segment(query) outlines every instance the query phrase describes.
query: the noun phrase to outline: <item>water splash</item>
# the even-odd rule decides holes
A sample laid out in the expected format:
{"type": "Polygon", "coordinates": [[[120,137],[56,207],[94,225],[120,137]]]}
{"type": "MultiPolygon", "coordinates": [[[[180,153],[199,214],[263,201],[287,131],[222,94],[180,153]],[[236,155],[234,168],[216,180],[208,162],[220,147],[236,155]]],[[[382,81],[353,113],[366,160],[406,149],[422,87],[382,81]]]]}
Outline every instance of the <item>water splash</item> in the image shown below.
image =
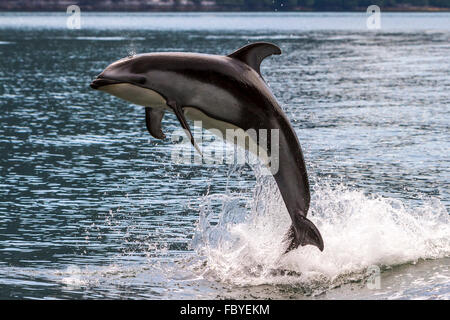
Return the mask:
{"type": "Polygon", "coordinates": [[[241,194],[208,195],[203,198],[204,204],[200,209],[200,220],[193,241],[193,247],[204,260],[198,269],[205,276],[223,282],[240,286],[269,284],[274,285],[293,285],[306,291],[319,293],[342,284],[367,279],[367,268],[375,265],[385,269],[397,265],[416,262],[422,259],[436,259],[450,256],[450,220],[447,210],[440,201],[432,199],[425,201],[420,207],[413,207],[399,200],[366,194],[360,190],[353,190],[343,185],[335,186],[322,182],[318,183],[312,195],[311,208],[308,216],[321,231],[326,246],[323,252],[312,246],[301,247],[285,255],[281,254],[284,248],[283,237],[290,224],[290,218],[272,178],[257,175],[257,184],[252,199],[245,205],[239,204],[241,194]]]}

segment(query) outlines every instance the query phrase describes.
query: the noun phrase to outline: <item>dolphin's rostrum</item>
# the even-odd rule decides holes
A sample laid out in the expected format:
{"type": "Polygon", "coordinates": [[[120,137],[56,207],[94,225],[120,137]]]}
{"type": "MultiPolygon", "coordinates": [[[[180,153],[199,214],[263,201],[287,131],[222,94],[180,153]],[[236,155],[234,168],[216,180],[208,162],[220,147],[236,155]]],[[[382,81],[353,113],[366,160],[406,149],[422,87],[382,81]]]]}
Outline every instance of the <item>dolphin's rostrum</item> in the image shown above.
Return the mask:
{"type": "Polygon", "coordinates": [[[286,252],[296,248],[300,245],[314,245],[323,251],[323,241],[319,231],[311,221],[306,218],[310,202],[310,191],[305,163],[298,139],[292,127],[260,73],[260,65],[263,59],[273,54],[281,54],[281,50],[272,43],[258,42],[246,46],[227,56],[201,54],[197,53],[170,52],[142,54],[128,57],[111,64],[91,83],[91,88],[101,90],[133,103],[144,106],[147,129],[152,136],[162,140],[165,136],[161,128],[161,123],[165,111],[173,112],[188,135],[193,145],[200,151],[193,138],[186,116],[192,120],[202,120],[206,128],[214,128],[224,131],[228,128],[240,128],[245,131],[253,129],[258,133],[261,129],[279,129],[279,145],[273,146],[269,143],[266,147],[268,156],[273,148],[278,148],[279,169],[273,174],[291,218],[292,224],[286,236],[288,241],[286,252]]]}

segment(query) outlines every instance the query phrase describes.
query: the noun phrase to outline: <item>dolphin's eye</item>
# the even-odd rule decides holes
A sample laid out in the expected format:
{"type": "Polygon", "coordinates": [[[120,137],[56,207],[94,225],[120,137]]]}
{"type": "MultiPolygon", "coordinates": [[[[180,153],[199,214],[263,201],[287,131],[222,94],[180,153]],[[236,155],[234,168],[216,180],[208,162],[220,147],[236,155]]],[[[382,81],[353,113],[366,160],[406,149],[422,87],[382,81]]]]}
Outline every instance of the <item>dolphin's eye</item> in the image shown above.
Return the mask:
{"type": "Polygon", "coordinates": [[[136,83],[141,84],[145,84],[146,80],[146,78],[144,77],[139,77],[135,79],[136,83]]]}

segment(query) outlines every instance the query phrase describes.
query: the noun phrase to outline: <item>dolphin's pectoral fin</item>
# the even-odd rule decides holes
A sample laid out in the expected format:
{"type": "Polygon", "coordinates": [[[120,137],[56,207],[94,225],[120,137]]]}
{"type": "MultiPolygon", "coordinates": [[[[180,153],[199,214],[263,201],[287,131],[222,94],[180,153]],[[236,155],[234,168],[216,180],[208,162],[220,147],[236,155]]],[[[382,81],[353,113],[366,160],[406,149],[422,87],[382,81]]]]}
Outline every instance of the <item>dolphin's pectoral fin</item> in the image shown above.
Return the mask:
{"type": "Polygon", "coordinates": [[[158,109],[152,109],[151,107],[147,107],[145,108],[145,112],[146,118],[145,116],[147,130],[152,136],[158,139],[165,139],[165,136],[161,128],[161,122],[164,115],[164,110],[158,109]]]}
{"type": "Polygon", "coordinates": [[[167,105],[172,108],[175,114],[181,125],[185,131],[192,144],[199,153],[199,154],[203,156],[201,151],[200,150],[200,149],[196,143],[193,136],[188,123],[185,117],[182,107],[177,103],[173,101],[169,101],[168,100],[167,105]]]}
{"type": "Polygon", "coordinates": [[[324,248],[323,240],[321,235],[316,226],[309,220],[305,217],[298,215],[288,231],[285,237],[285,239],[289,244],[285,252],[286,253],[296,248],[301,245],[303,246],[308,245],[313,245],[318,247],[321,252],[324,248]]]}
{"type": "Polygon", "coordinates": [[[267,57],[273,54],[277,55],[281,54],[281,49],[277,46],[271,43],[265,42],[256,42],[258,43],[253,43],[243,47],[232,53],[227,56],[233,58],[240,60],[245,63],[255,70],[260,75],[260,65],[263,60],[267,57]]]}

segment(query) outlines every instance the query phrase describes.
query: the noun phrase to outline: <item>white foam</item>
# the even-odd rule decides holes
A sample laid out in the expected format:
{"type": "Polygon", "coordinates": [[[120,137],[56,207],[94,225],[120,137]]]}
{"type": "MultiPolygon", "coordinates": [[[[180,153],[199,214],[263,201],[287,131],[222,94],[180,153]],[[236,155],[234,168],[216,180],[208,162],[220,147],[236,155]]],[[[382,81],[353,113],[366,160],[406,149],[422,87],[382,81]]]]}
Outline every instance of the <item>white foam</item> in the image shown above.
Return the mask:
{"type": "Polygon", "coordinates": [[[199,226],[193,241],[193,246],[206,261],[202,270],[205,276],[236,285],[285,284],[302,284],[313,289],[326,289],[351,281],[364,279],[367,268],[376,265],[382,269],[390,266],[414,262],[420,259],[436,259],[450,256],[450,218],[444,206],[440,201],[430,199],[419,207],[413,207],[400,200],[365,194],[360,190],[352,190],[344,186],[333,186],[319,183],[312,195],[311,206],[308,216],[316,225],[321,232],[326,247],[322,253],[314,246],[301,247],[285,255],[281,254],[284,248],[283,237],[290,224],[290,219],[273,180],[259,178],[253,199],[246,208],[238,205],[241,194],[209,195],[204,198],[205,204],[201,209],[199,226]],[[217,216],[213,207],[214,202],[221,204],[222,208],[217,216]]]}

